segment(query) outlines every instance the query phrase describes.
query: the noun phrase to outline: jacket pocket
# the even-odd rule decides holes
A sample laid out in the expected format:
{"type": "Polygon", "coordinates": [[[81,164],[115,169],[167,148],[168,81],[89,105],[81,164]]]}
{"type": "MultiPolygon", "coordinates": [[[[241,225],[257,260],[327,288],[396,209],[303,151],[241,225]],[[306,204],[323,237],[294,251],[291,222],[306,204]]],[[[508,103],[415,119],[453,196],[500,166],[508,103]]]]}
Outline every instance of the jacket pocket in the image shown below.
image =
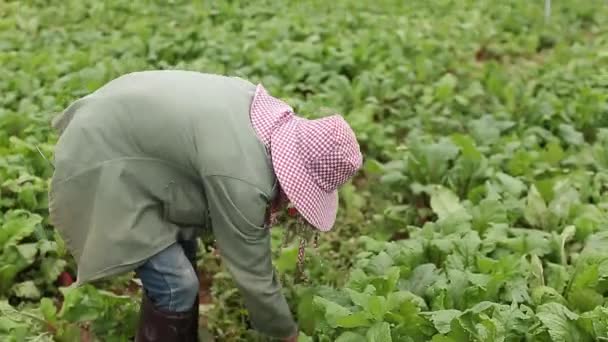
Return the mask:
{"type": "Polygon", "coordinates": [[[259,202],[255,202],[260,205],[254,205],[253,203],[249,203],[249,205],[257,207],[259,214],[255,214],[256,218],[252,217],[247,217],[233,202],[230,216],[236,233],[237,233],[245,240],[249,242],[258,242],[268,237],[270,232],[269,225],[267,224],[270,213],[270,203],[267,202],[265,197],[260,197],[259,202]]]}
{"type": "Polygon", "coordinates": [[[164,215],[166,220],[180,226],[189,226],[206,227],[208,223],[207,218],[209,217],[207,204],[203,194],[202,189],[191,184],[182,184],[174,182],[170,182],[166,187],[166,199],[164,205],[164,215]]]}
{"type": "Polygon", "coordinates": [[[232,214],[233,224],[234,222],[233,228],[237,234],[241,236],[245,241],[249,242],[253,242],[257,243],[263,239],[268,238],[270,231],[266,225],[256,225],[249,221],[240,214],[232,214]]]}

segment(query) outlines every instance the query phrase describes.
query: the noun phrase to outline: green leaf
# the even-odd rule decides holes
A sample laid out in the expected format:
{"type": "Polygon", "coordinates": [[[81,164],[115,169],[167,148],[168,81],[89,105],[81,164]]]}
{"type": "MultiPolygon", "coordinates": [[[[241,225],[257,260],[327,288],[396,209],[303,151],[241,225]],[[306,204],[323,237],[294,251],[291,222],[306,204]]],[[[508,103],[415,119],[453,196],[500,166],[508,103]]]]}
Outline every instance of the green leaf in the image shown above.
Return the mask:
{"type": "Polygon", "coordinates": [[[608,279],[608,256],[602,254],[584,253],[577,261],[570,285],[567,292],[566,297],[571,306],[581,311],[588,311],[603,303],[604,299],[600,289],[600,285],[603,279],[608,279]]]}
{"type": "Polygon", "coordinates": [[[418,296],[422,297],[429,286],[435,282],[439,277],[438,272],[434,264],[424,264],[416,267],[413,271],[409,279],[404,284],[406,289],[418,296]]]}
{"type": "Polygon", "coordinates": [[[580,204],[580,196],[578,192],[571,187],[566,185],[556,186],[555,193],[560,194],[554,198],[549,205],[549,209],[556,219],[561,220],[566,220],[570,215],[572,209],[576,204],[580,204]]]}
{"type": "Polygon", "coordinates": [[[383,184],[391,185],[396,184],[407,181],[409,179],[400,171],[391,171],[384,174],[380,177],[380,182],[383,184]]]}
{"type": "Polygon", "coordinates": [[[369,174],[374,175],[379,175],[383,173],[384,169],[384,165],[383,165],[375,159],[367,159],[364,163],[363,169],[369,174]]]}
{"type": "Polygon", "coordinates": [[[505,341],[518,340],[521,336],[525,336],[529,331],[532,324],[533,316],[534,314],[531,309],[526,310],[525,305],[518,306],[514,304],[510,305],[497,305],[493,317],[497,321],[501,323],[506,329],[505,334],[505,341]]]}
{"type": "Polygon", "coordinates": [[[527,281],[524,277],[519,277],[515,279],[511,279],[506,283],[505,288],[505,294],[506,298],[508,298],[507,302],[522,303],[530,301],[529,291],[527,281]]]}
{"type": "Polygon", "coordinates": [[[274,262],[278,272],[281,273],[293,272],[296,269],[297,261],[298,248],[294,246],[291,246],[282,248],[281,249],[279,256],[274,262]]]}
{"type": "Polygon", "coordinates": [[[582,252],[582,254],[588,255],[592,255],[596,254],[598,255],[605,256],[605,251],[608,250],[608,231],[603,231],[590,235],[585,242],[585,246],[582,252]]]}
{"type": "Polygon", "coordinates": [[[431,342],[460,342],[451,337],[443,335],[434,335],[432,339],[431,338],[431,342]]]}
{"type": "Polygon", "coordinates": [[[481,239],[476,231],[469,231],[454,242],[454,253],[449,256],[446,262],[446,266],[459,269],[465,269],[474,265],[475,265],[481,243],[481,239]]]}
{"type": "Polygon", "coordinates": [[[547,267],[545,270],[547,277],[547,286],[551,287],[560,293],[562,293],[566,287],[570,279],[570,275],[567,268],[562,265],[551,263],[547,263],[547,267]]]}
{"type": "Polygon", "coordinates": [[[408,291],[396,291],[398,292],[393,292],[388,295],[387,301],[388,309],[393,310],[400,307],[403,303],[411,303],[416,307],[422,310],[428,309],[426,303],[424,299],[408,291]]]}
{"type": "Polygon", "coordinates": [[[436,143],[429,143],[418,141],[414,142],[410,149],[406,162],[407,166],[406,168],[413,182],[425,184],[439,184],[444,178],[449,167],[449,162],[455,158],[459,154],[459,150],[449,139],[443,139],[436,143]]]}
{"type": "Polygon", "coordinates": [[[385,322],[378,322],[371,327],[367,332],[366,336],[368,342],[392,342],[391,330],[389,324],[385,322]]]}
{"type": "Polygon", "coordinates": [[[138,317],[139,301],[135,300],[133,296],[125,295],[117,295],[108,291],[100,290],[89,284],[85,285],[68,287],[59,289],[63,294],[64,300],[63,305],[58,315],[59,320],[74,323],[85,323],[89,326],[92,333],[98,336],[111,336],[118,341],[123,340],[128,340],[133,332],[136,328],[138,317]]]}
{"type": "Polygon", "coordinates": [[[7,213],[4,218],[5,222],[0,228],[0,246],[4,246],[13,243],[17,243],[34,232],[36,226],[42,222],[42,219],[39,215],[31,214],[21,210],[15,210],[7,213]]]}
{"type": "Polygon", "coordinates": [[[608,221],[605,216],[605,215],[597,206],[588,204],[584,204],[576,207],[574,215],[572,216],[576,218],[572,221],[576,228],[577,232],[577,239],[583,240],[600,229],[600,227],[603,223],[608,221]]]}
{"type": "Polygon", "coordinates": [[[58,278],[60,274],[65,268],[67,264],[65,260],[53,258],[54,257],[48,257],[44,259],[43,258],[40,268],[44,277],[45,281],[50,284],[55,282],[58,278]]]}
{"type": "Polygon", "coordinates": [[[584,139],[583,134],[579,132],[571,125],[561,124],[559,127],[559,132],[560,136],[564,139],[564,141],[570,145],[577,146],[584,144],[584,139]]]}
{"type": "Polygon", "coordinates": [[[567,298],[572,308],[584,311],[589,310],[601,305],[605,302],[605,298],[599,293],[595,289],[589,288],[578,288],[567,293],[567,298]]]}
{"type": "Polygon", "coordinates": [[[451,136],[451,138],[455,145],[459,147],[461,152],[463,156],[472,160],[477,160],[481,159],[482,155],[475,146],[475,142],[470,136],[461,134],[455,134],[451,136]]]}
{"type": "Polygon", "coordinates": [[[40,291],[33,281],[26,281],[13,285],[12,290],[13,293],[16,297],[30,299],[40,299],[41,295],[40,291]]]}
{"type": "Polygon", "coordinates": [[[57,243],[55,241],[45,240],[42,240],[38,241],[38,249],[39,251],[41,256],[45,256],[48,254],[56,254],[58,249],[57,243]]]}
{"type": "Polygon", "coordinates": [[[325,317],[328,323],[333,327],[338,327],[340,320],[348,316],[352,313],[349,309],[342,306],[338,304],[328,300],[321,297],[315,296],[313,300],[314,303],[324,308],[325,310],[325,317]]]}
{"type": "Polygon", "coordinates": [[[456,318],[462,315],[462,311],[451,309],[446,310],[439,310],[428,313],[431,321],[439,333],[444,334],[448,334],[451,330],[451,322],[456,318]]]}
{"type": "Polygon", "coordinates": [[[357,292],[357,291],[350,289],[345,289],[345,290],[349,295],[353,303],[361,307],[362,308],[367,310],[369,306],[369,301],[372,296],[370,294],[357,292]]]}
{"type": "Polygon", "coordinates": [[[479,232],[485,231],[490,224],[495,223],[508,223],[508,218],[506,209],[500,201],[496,200],[492,200],[484,199],[479,204],[472,209],[473,224],[473,228],[479,232]]]}
{"type": "Polygon", "coordinates": [[[397,326],[395,330],[396,335],[392,336],[404,336],[411,337],[414,341],[419,340],[423,340],[435,331],[431,323],[421,312],[421,310],[426,310],[427,306],[423,299],[410,294],[412,298],[401,301],[398,306],[394,303],[391,303],[389,297],[389,303],[392,307],[391,311],[386,314],[385,321],[397,326]]]}
{"type": "Polygon", "coordinates": [[[92,321],[100,317],[103,313],[100,308],[104,307],[104,301],[102,296],[93,288],[89,286],[84,286],[82,287],[70,287],[61,289],[64,295],[64,300],[60,312],[58,313],[58,317],[69,322],[79,322],[92,321]]]}
{"type": "Polygon", "coordinates": [[[451,325],[452,330],[449,335],[458,341],[473,339],[480,341],[503,341],[505,330],[501,322],[482,313],[484,311],[491,307],[496,306],[492,303],[484,302],[483,304],[466,311],[464,314],[454,319],[451,325]]]}
{"type": "Polygon", "coordinates": [[[517,176],[522,176],[531,173],[531,170],[534,166],[534,160],[531,152],[521,149],[516,151],[508,162],[508,169],[512,175],[517,176]]]}
{"type": "Polygon", "coordinates": [[[13,307],[5,300],[0,300],[0,337],[8,341],[25,341],[32,337],[40,338],[39,341],[52,342],[52,339],[39,336],[44,334],[43,318],[39,316],[38,312],[27,307],[23,307],[18,309],[13,307]]]}
{"type": "Polygon", "coordinates": [[[562,305],[558,303],[547,303],[538,307],[537,312],[537,316],[547,330],[553,341],[559,342],[584,341],[584,335],[578,327],[575,321],[578,319],[578,315],[572,312],[562,305]]]}
{"type": "Polygon", "coordinates": [[[489,115],[485,115],[480,118],[475,120],[471,120],[468,125],[470,126],[471,133],[479,143],[493,143],[500,138],[501,132],[506,127],[500,127],[497,121],[493,116],[489,115]]]}
{"type": "Polygon", "coordinates": [[[558,142],[552,141],[547,144],[546,148],[543,152],[543,159],[548,163],[553,166],[557,166],[565,158],[565,154],[562,148],[558,142]]]}
{"type": "Polygon", "coordinates": [[[350,328],[365,327],[370,325],[370,315],[364,311],[361,311],[342,317],[336,319],[336,326],[346,328],[350,328]]]}
{"type": "Polygon", "coordinates": [[[385,314],[388,310],[388,306],[385,298],[380,296],[372,296],[369,300],[367,309],[374,319],[378,321],[382,321],[385,314]]]}
{"type": "Polygon", "coordinates": [[[58,257],[65,257],[68,253],[66,243],[56,229],[53,232],[53,239],[56,243],[57,249],[56,248],[56,253],[58,257]]]}
{"type": "Polygon", "coordinates": [[[529,190],[526,203],[526,207],[524,210],[524,215],[528,223],[535,227],[544,229],[548,228],[550,219],[549,215],[549,211],[545,202],[535,186],[533,184],[529,190]]]}
{"type": "Polygon", "coordinates": [[[557,180],[554,178],[547,178],[541,179],[536,181],[532,183],[537,189],[543,199],[546,203],[552,201],[555,197],[555,187],[557,180]]]}
{"type": "Polygon", "coordinates": [[[580,315],[578,322],[582,329],[588,333],[595,340],[600,340],[600,338],[606,339],[608,335],[608,308],[604,306],[598,306],[592,311],[586,312],[580,315]]]}
{"type": "Polygon", "coordinates": [[[566,265],[568,264],[567,255],[565,247],[566,243],[567,242],[575,236],[576,231],[576,227],[574,226],[569,226],[565,227],[561,234],[560,253],[561,261],[562,265],[566,265]]]}
{"type": "Polygon", "coordinates": [[[560,293],[553,288],[546,286],[540,286],[533,289],[531,296],[533,301],[536,305],[540,305],[551,302],[555,302],[563,305],[567,305],[567,303],[560,293]]]}
{"type": "Polygon", "coordinates": [[[366,338],[364,336],[357,334],[356,333],[347,331],[347,332],[342,333],[335,341],[336,342],[366,342],[366,338]]]}
{"type": "Polygon", "coordinates": [[[460,217],[469,217],[469,215],[461,204],[459,198],[450,190],[446,188],[440,187],[435,187],[431,196],[430,204],[432,209],[437,215],[441,219],[447,219],[453,216],[460,217]]]}
{"type": "Polygon", "coordinates": [[[544,271],[542,261],[536,254],[532,254],[530,258],[530,276],[528,280],[531,288],[534,288],[540,286],[544,286],[544,271]]]}
{"type": "Polygon", "coordinates": [[[514,237],[503,240],[503,244],[519,255],[532,254],[543,256],[552,252],[552,244],[551,235],[548,233],[540,230],[511,228],[510,232],[514,237]]]}
{"type": "Polygon", "coordinates": [[[390,256],[385,252],[380,252],[375,256],[371,259],[367,267],[367,268],[372,274],[381,275],[385,273],[387,269],[388,269],[392,266],[394,262],[390,256]]]}
{"type": "Polygon", "coordinates": [[[387,295],[391,293],[396,289],[398,282],[400,278],[401,271],[399,267],[389,267],[385,275],[386,281],[386,287],[377,289],[377,294],[386,296],[387,295]]]}
{"type": "Polygon", "coordinates": [[[298,337],[297,342],[314,342],[314,340],[310,337],[304,333],[300,331],[298,337]]]}
{"type": "Polygon", "coordinates": [[[35,261],[36,255],[38,252],[37,244],[35,243],[23,243],[16,246],[18,252],[24,262],[24,266],[25,265],[29,266],[30,265],[35,261]]]}
{"type": "Polygon", "coordinates": [[[48,298],[42,298],[40,302],[40,309],[43,316],[45,320],[51,323],[55,323],[57,319],[57,309],[54,304],[52,300],[48,298]]]}
{"type": "Polygon", "coordinates": [[[0,268],[0,293],[1,293],[7,290],[12,284],[14,279],[18,273],[19,271],[16,265],[9,264],[7,265],[1,265],[0,268]]]}
{"type": "Polygon", "coordinates": [[[490,308],[492,308],[496,307],[496,303],[495,303],[488,301],[483,301],[476,304],[472,307],[470,309],[466,310],[467,314],[469,312],[476,314],[482,313],[490,308]]]}
{"type": "Polygon", "coordinates": [[[468,274],[465,272],[458,269],[448,269],[447,274],[449,281],[449,285],[447,290],[450,297],[456,308],[464,308],[466,305],[466,299],[465,292],[469,284],[468,274]]]}
{"type": "Polygon", "coordinates": [[[364,250],[366,251],[378,253],[382,251],[386,248],[387,244],[386,241],[380,241],[372,238],[368,236],[362,236],[358,238],[360,239],[359,240],[364,246],[364,250]]]}
{"type": "Polygon", "coordinates": [[[352,289],[356,291],[363,291],[369,283],[370,277],[361,269],[357,268],[352,271],[349,276],[348,282],[346,283],[346,287],[352,289]]]}

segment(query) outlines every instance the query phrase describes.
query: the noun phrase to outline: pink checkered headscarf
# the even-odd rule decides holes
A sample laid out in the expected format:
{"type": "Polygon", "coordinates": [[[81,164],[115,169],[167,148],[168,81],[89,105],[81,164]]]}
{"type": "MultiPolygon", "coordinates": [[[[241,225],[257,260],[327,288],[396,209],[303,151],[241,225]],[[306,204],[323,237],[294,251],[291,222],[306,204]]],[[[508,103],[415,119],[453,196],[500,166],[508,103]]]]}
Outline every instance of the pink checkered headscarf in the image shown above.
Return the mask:
{"type": "Polygon", "coordinates": [[[310,120],[296,116],[292,108],[284,102],[269,95],[262,85],[258,85],[251,107],[250,114],[252,125],[258,136],[270,153],[274,170],[283,191],[293,205],[306,221],[321,231],[328,231],[334,226],[338,205],[338,188],[352,178],[362,165],[362,157],[356,136],[346,121],[339,114],[318,119],[310,120]]]}

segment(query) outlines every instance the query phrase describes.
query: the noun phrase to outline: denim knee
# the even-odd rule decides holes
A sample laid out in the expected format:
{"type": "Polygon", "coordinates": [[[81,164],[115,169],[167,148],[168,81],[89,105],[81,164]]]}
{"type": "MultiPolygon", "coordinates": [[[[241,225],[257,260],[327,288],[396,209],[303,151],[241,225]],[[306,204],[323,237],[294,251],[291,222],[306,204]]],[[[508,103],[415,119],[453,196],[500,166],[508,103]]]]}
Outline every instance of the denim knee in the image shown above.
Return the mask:
{"type": "Polygon", "coordinates": [[[139,267],[136,271],[141,280],[146,293],[155,306],[162,310],[173,312],[184,312],[190,310],[196,299],[199,288],[199,283],[197,275],[191,263],[186,256],[182,247],[178,244],[174,244],[148,259],[146,263],[139,267]]]}
{"type": "Polygon", "coordinates": [[[174,283],[171,290],[172,294],[170,304],[170,311],[177,312],[182,312],[190,310],[194,304],[199,291],[199,281],[193,269],[191,268],[183,268],[180,270],[182,274],[180,276],[174,283]]]}

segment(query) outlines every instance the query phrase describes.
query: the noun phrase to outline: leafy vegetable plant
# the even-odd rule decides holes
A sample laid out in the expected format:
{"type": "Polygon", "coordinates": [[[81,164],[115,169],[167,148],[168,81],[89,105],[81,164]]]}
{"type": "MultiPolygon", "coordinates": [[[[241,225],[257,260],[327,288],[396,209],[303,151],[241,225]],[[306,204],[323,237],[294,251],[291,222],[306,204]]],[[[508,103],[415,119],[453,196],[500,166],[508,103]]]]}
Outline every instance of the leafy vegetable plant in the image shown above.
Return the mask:
{"type": "MultiPolygon", "coordinates": [[[[46,2],[28,0],[2,2],[0,9],[0,245],[0,341],[125,341],[134,336],[140,290],[127,276],[74,289],[75,265],[60,236],[48,222],[48,183],[56,134],[49,125],[52,116],[73,101],[123,73],[148,69],[184,69],[233,75],[263,83],[271,93],[286,100],[305,118],[341,112],[355,130],[365,156],[365,169],[341,190],[341,210],[334,231],[321,235],[319,249],[308,249],[304,283],[295,281],[297,244],[282,246],[282,227],[273,230],[274,262],[301,330],[300,341],[600,341],[608,339],[608,230],[608,5],[602,1],[553,1],[549,18],[545,17],[543,1],[397,0],[373,1],[277,1],[160,2],[115,0],[92,2],[72,0],[46,2]]],[[[198,262],[205,275],[202,323],[221,341],[266,341],[251,329],[240,295],[209,243],[198,262]]]]}

